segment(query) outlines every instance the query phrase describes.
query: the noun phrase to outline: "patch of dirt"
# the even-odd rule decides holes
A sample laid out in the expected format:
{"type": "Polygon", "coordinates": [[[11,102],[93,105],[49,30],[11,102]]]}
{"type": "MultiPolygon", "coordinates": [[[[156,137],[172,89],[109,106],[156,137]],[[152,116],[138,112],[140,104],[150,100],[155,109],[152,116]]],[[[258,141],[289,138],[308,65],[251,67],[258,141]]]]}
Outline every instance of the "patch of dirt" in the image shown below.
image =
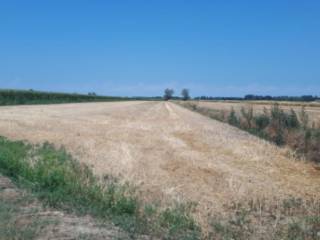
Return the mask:
{"type": "Polygon", "coordinates": [[[14,211],[15,216],[11,226],[12,227],[17,230],[31,227],[35,228],[35,221],[40,225],[36,232],[36,239],[47,240],[88,239],[92,240],[119,239],[130,239],[128,235],[110,223],[100,223],[88,216],[81,217],[46,208],[41,205],[42,204],[24,191],[19,189],[7,178],[0,175],[0,203],[6,203],[10,204],[14,203],[15,208],[14,211]]]}

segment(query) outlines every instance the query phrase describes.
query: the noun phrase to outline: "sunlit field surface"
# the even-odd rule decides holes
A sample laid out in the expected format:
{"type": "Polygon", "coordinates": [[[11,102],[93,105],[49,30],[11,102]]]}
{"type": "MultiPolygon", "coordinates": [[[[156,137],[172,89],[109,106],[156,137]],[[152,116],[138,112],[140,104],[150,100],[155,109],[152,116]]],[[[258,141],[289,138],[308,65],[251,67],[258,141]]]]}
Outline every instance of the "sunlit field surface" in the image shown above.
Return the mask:
{"type": "MultiPolygon", "coordinates": [[[[281,148],[229,125],[208,118],[170,102],[115,102],[113,103],[94,103],[4,107],[0,107],[0,134],[11,139],[23,139],[36,143],[47,141],[59,146],[65,146],[69,152],[81,161],[89,165],[97,175],[113,174],[138,186],[141,191],[141,197],[145,202],[157,200],[164,202],[181,201],[197,203],[195,217],[200,223],[205,224],[208,213],[227,213],[229,203],[261,199],[276,201],[292,196],[305,199],[320,197],[320,173],[312,164],[296,160],[289,148],[281,148]]],[[[234,107],[239,108],[241,104],[201,102],[202,105],[224,108],[234,107]]],[[[318,112],[318,108],[311,107],[307,110],[318,112]]],[[[254,107],[262,109],[263,105],[254,105],[254,107]]]]}

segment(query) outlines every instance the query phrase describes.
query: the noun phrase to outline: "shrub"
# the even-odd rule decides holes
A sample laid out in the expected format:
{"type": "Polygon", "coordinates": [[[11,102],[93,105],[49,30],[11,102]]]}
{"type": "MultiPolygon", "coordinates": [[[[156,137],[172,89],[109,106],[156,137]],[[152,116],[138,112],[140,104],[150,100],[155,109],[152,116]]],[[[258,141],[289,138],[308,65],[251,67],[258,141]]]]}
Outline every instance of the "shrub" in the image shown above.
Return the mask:
{"type": "Polygon", "coordinates": [[[259,130],[262,130],[266,128],[270,123],[270,117],[267,115],[264,114],[256,116],[254,118],[255,123],[259,130]]]}
{"type": "Polygon", "coordinates": [[[278,103],[275,103],[271,108],[270,112],[271,114],[271,118],[274,119],[280,119],[280,117],[278,117],[282,114],[282,110],[280,108],[278,103]]]}
{"type": "Polygon", "coordinates": [[[241,109],[241,113],[246,122],[246,126],[244,127],[251,129],[252,127],[253,113],[253,109],[252,107],[248,108],[247,112],[243,106],[241,109]]]}
{"type": "Polygon", "coordinates": [[[235,126],[239,126],[240,122],[236,115],[236,114],[233,107],[232,107],[228,117],[228,123],[235,126]]]}
{"type": "Polygon", "coordinates": [[[286,124],[288,117],[288,115],[284,113],[284,111],[280,108],[278,103],[275,103],[271,109],[270,114],[271,112],[271,121],[267,130],[271,140],[278,145],[282,145],[285,144],[285,131],[287,126],[286,124]]]}
{"type": "Polygon", "coordinates": [[[296,112],[292,109],[291,108],[289,116],[287,113],[286,116],[286,126],[289,128],[298,128],[300,127],[300,123],[297,116],[296,112]]]}
{"type": "Polygon", "coordinates": [[[308,127],[309,121],[309,117],[306,111],[305,112],[305,108],[304,105],[301,109],[300,114],[300,119],[302,127],[305,129],[308,127]]]}
{"type": "Polygon", "coordinates": [[[306,130],[305,135],[305,146],[304,153],[305,153],[307,158],[315,162],[320,163],[320,129],[312,129],[310,128],[306,130]]]}

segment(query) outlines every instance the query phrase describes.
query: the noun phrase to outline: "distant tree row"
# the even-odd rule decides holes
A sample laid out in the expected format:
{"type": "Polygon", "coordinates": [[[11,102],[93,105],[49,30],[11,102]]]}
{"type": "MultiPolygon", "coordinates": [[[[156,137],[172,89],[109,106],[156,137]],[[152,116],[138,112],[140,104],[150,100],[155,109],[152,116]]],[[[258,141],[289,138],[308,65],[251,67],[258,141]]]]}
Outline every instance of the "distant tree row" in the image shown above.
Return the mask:
{"type": "Polygon", "coordinates": [[[237,101],[246,100],[265,100],[284,101],[297,101],[310,102],[320,100],[320,98],[316,96],[309,95],[297,96],[272,96],[266,95],[266,96],[247,94],[249,95],[245,95],[245,97],[220,97],[204,96],[196,97],[193,99],[198,100],[239,100],[237,101]]]}
{"type": "Polygon", "coordinates": [[[82,94],[71,93],[73,94],[65,93],[45,92],[30,90],[0,90],[0,105],[10,105],[33,104],[40,104],[61,103],[84,102],[111,101],[128,100],[128,98],[119,97],[103,96],[98,96],[94,93],[82,94]]]}
{"type": "Polygon", "coordinates": [[[181,97],[173,96],[174,92],[174,90],[169,88],[168,88],[164,90],[164,94],[163,99],[167,101],[167,100],[174,99],[181,99],[185,101],[190,99],[190,94],[189,90],[185,88],[183,89],[182,89],[181,93],[181,97]]]}
{"type": "Polygon", "coordinates": [[[306,101],[308,102],[315,101],[318,99],[320,99],[316,96],[309,95],[297,96],[271,96],[267,95],[265,96],[249,94],[244,97],[245,100],[268,100],[285,101],[306,101]]]}
{"type": "Polygon", "coordinates": [[[220,97],[204,96],[201,96],[193,98],[196,100],[244,100],[244,98],[240,97],[220,97]]]}

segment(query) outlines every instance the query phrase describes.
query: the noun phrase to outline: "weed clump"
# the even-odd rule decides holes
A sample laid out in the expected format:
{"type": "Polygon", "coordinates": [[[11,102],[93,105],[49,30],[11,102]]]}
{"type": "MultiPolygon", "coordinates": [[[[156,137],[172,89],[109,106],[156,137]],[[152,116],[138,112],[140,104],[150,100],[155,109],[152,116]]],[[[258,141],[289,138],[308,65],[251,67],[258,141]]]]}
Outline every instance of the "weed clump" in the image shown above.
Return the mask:
{"type": "Polygon", "coordinates": [[[234,108],[232,108],[229,114],[228,119],[228,123],[234,126],[239,126],[240,122],[236,115],[235,110],[234,112],[234,108]]]}
{"type": "Polygon", "coordinates": [[[253,108],[251,107],[246,110],[243,106],[241,109],[241,113],[244,120],[245,120],[244,123],[245,121],[244,127],[250,129],[252,128],[253,114],[253,108]]]}

